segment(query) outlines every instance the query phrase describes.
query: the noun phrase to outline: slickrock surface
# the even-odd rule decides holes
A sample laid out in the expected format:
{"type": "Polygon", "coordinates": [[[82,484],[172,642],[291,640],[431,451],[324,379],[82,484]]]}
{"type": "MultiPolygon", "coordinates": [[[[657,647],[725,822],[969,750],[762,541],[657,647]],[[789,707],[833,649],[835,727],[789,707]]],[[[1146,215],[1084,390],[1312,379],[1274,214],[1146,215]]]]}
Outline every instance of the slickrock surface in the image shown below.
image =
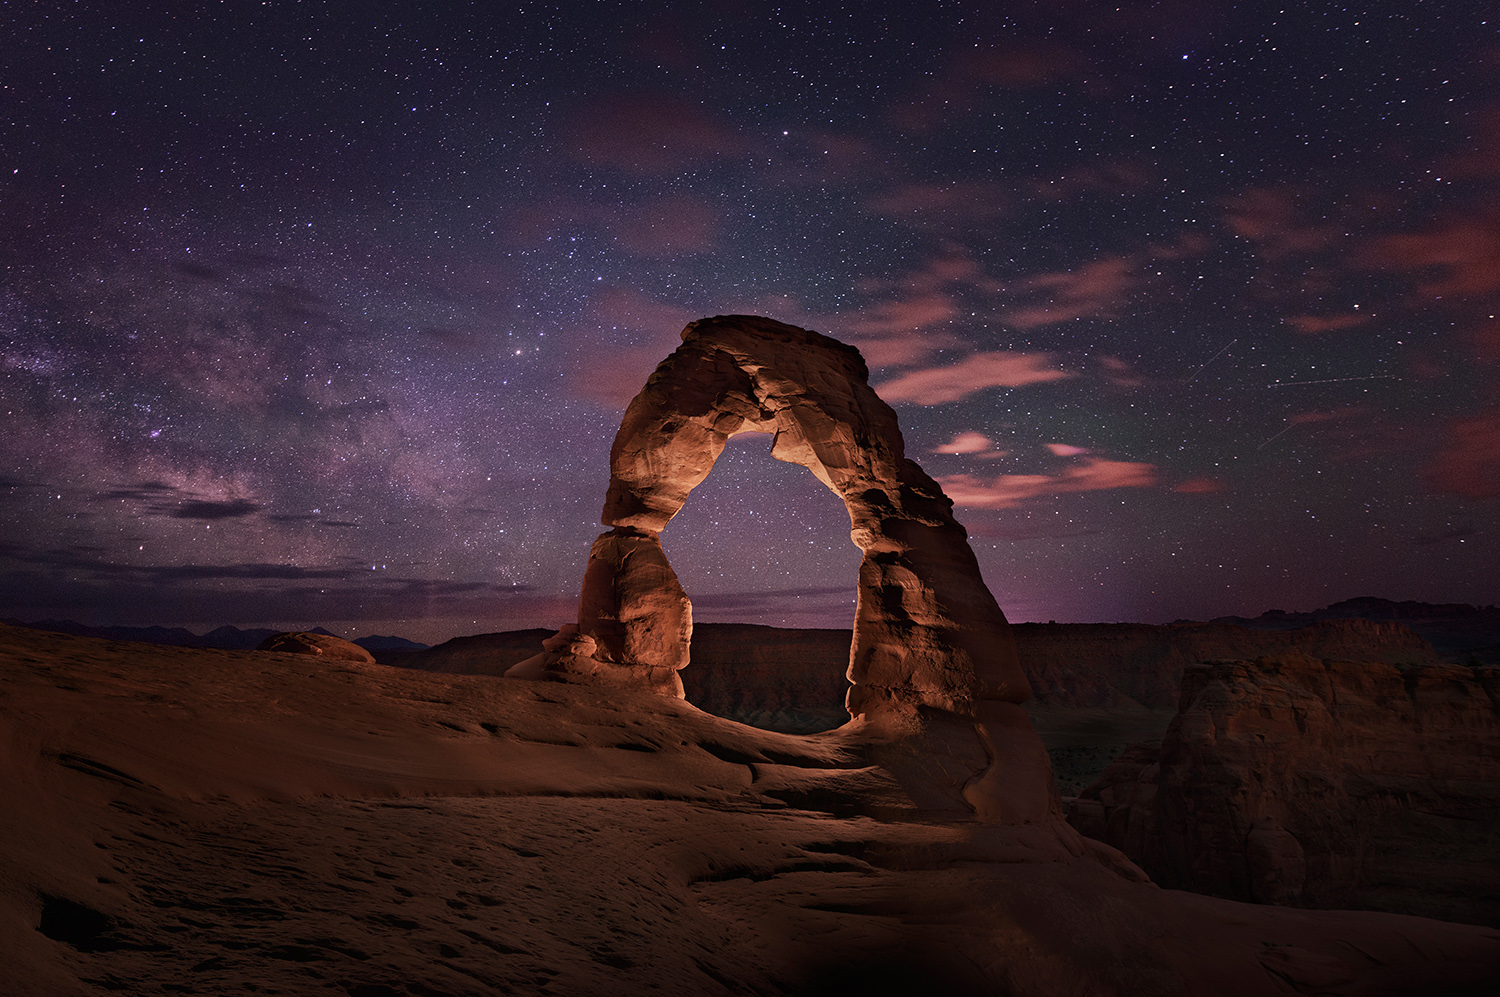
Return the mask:
{"type": "Polygon", "coordinates": [[[368,650],[347,640],[333,635],[310,632],[285,632],[267,638],[258,645],[257,650],[310,655],[360,662],[372,663],[376,660],[368,650]]]}
{"type": "Polygon", "coordinates": [[[164,993],[446,997],[477,995],[952,994],[1073,995],[1480,994],[1500,969],[1500,931],[1386,914],[1285,910],[1157,889],[1115,854],[1049,817],[1004,827],[928,807],[917,771],[877,761],[885,748],[848,730],[801,738],[755,730],[704,714],[681,700],[626,690],[436,674],[310,656],[156,647],[0,627],[0,992],[19,997],[164,993]]]}
{"type": "Polygon", "coordinates": [[[412,653],[399,663],[403,666],[426,671],[500,676],[516,664],[539,653],[544,639],[552,636],[556,631],[540,628],[511,631],[456,637],[428,649],[412,653]]]}
{"type": "Polygon", "coordinates": [[[1500,710],[1500,669],[1434,665],[1401,669],[1378,662],[1350,662],[1286,655],[1187,667],[1180,708],[1159,745],[1142,744],[1128,751],[1071,807],[1074,826],[1125,851],[1161,883],[1238,899],[1312,906],[1400,910],[1500,926],[1500,710]]]}

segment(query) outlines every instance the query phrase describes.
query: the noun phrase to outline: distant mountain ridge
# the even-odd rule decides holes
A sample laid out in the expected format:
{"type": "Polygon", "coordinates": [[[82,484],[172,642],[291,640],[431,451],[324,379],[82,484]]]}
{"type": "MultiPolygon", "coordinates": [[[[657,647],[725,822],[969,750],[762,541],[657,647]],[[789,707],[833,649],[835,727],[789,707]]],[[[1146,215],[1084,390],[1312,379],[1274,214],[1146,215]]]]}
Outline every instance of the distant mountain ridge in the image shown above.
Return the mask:
{"type": "Polygon", "coordinates": [[[1395,622],[1404,624],[1428,641],[1442,658],[1457,663],[1500,664],[1500,607],[1462,604],[1431,604],[1413,601],[1396,601],[1372,597],[1357,597],[1308,612],[1269,610],[1254,618],[1231,616],[1215,618],[1212,623],[1228,623],[1255,630],[1289,630],[1301,628],[1322,620],[1339,619],[1360,619],[1376,622],[1395,622]]]}
{"type": "MultiPolygon", "coordinates": [[[[264,628],[242,629],[227,625],[216,628],[200,636],[182,627],[89,626],[71,621],[47,620],[30,622],[7,618],[0,622],[32,629],[121,641],[152,643],[172,646],[212,648],[230,650],[252,650],[268,638],[284,631],[264,628]]],[[[424,651],[430,646],[395,636],[370,635],[351,641],[371,651],[424,651]]],[[[336,636],[322,627],[313,627],[308,632],[336,636]]]]}

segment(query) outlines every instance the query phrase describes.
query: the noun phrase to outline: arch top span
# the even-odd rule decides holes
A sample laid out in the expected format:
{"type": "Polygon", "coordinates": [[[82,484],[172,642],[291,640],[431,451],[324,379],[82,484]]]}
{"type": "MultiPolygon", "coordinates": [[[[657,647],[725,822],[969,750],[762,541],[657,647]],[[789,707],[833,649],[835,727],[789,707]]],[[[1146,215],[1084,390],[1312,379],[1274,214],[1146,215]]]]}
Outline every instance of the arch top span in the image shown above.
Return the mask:
{"type": "Polygon", "coordinates": [[[850,517],[852,541],[863,550],[849,669],[848,709],[854,718],[911,715],[925,706],[971,717],[982,714],[985,702],[1019,704],[1031,695],[1005,617],[989,592],[947,495],[905,452],[895,413],[868,384],[868,369],[857,349],[818,333],[757,316],[719,316],[690,323],[682,332],[682,345],[658,366],[626,411],[611,451],[611,478],[601,520],[611,529],[596,540],[585,576],[578,621],[547,641],[542,655],[516,666],[511,675],[598,684],[622,684],[682,696],[677,670],[687,664],[692,608],[661,548],[658,536],[709,472],[732,434],[751,431],[772,433],[772,456],[807,468],[843,501],[850,517]]]}

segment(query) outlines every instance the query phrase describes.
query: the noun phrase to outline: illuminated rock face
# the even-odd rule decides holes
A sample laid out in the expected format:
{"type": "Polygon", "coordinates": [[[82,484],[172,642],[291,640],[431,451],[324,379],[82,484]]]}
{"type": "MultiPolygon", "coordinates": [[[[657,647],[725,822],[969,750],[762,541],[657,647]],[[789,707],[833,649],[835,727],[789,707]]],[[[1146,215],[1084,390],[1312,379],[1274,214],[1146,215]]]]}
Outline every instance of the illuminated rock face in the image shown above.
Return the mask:
{"type": "Polygon", "coordinates": [[[1006,620],[983,582],[964,530],[951,515],[952,503],[933,480],[907,458],[894,411],[869,388],[867,368],[857,350],[819,334],[759,317],[729,316],[694,321],[682,333],[683,344],[659,366],[629,407],[611,450],[611,478],[601,520],[613,529],[596,540],[585,576],[578,623],[549,640],[544,654],[515,666],[510,675],[599,684],[623,683],[681,696],[676,670],[686,665],[692,610],[656,539],[694,487],[706,478],[730,436],[743,432],[772,433],[774,458],[806,467],[844,501],[850,516],[852,541],[864,551],[858,579],[858,606],[850,655],[847,707],[855,718],[914,716],[923,706],[975,718],[1002,704],[1019,704],[1030,695],[1006,620]]]}

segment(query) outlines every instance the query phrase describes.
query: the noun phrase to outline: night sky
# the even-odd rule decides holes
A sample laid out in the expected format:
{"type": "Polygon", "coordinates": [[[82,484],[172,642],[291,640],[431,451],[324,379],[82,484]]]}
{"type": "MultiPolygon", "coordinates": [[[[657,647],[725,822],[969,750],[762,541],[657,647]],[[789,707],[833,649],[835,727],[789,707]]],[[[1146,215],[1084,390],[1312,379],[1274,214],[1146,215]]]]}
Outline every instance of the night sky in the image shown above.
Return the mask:
{"type": "MultiPolygon", "coordinates": [[[[423,639],[568,622],[600,515],[611,443],[625,405],[695,317],[748,312],[815,329],[860,347],[916,461],[946,486],[997,600],[1012,621],[1163,621],[1316,607],[1357,595],[1490,604],[1500,593],[1500,14],[1490,2],[1263,3],[723,3],[11,2],[0,5],[0,616],[99,623],[311,627],[423,639]]],[[[848,627],[858,561],[842,504],[805,470],[771,460],[766,436],[739,436],[662,538],[700,619],[848,627]]]]}

